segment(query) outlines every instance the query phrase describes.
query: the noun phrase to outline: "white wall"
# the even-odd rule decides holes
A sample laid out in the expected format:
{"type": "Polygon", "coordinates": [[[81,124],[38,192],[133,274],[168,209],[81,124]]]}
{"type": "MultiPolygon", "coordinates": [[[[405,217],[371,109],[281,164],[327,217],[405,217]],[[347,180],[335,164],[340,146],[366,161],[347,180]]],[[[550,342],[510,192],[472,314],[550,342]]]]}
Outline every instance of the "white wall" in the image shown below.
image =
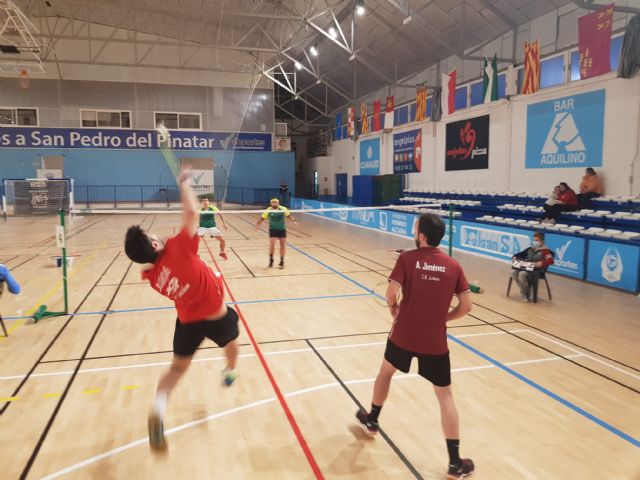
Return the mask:
{"type": "Polygon", "coordinates": [[[325,188],[328,195],[336,195],[335,173],[348,173],[348,195],[352,196],[352,176],[358,174],[355,153],[355,144],[352,140],[335,141],[330,148],[330,156],[314,157],[303,161],[302,174],[307,186],[313,179],[313,172],[318,170],[319,176],[320,195],[325,195],[325,188]]]}
{"type": "MultiPolygon", "coordinates": [[[[640,194],[640,74],[632,79],[619,79],[612,74],[540,91],[533,95],[522,95],[457,112],[437,123],[429,122],[407,124],[396,129],[395,133],[421,128],[423,135],[423,149],[422,172],[408,175],[408,187],[432,190],[457,190],[489,192],[518,192],[547,194],[558,182],[565,181],[577,189],[585,167],[537,169],[525,169],[527,106],[532,103],[603,89],[606,95],[604,122],[603,166],[597,169],[604,179],[605,193],[611,195],[640,194]],[[459,171],[445,172],[446,124],[451,122],[490,114],[489,168],[485,170],[459,171]],[[634,181],[629,183],[632,174],[634,181]]],[[[377,136],[381,136],[381,174],[392,173],[393,133],[377,133],[363,136],[356,143],[349,139],[334,142],[331,156],[314,159],[321,174],[321,194],[323,190],[322,180],[325,176],[329,178],[329,192],[334,193],[333,173],[346,172],[359,174],[359,141],[377,136]],[[348,164],[349,158],[353,158],[352,165],[348,164]]]]}

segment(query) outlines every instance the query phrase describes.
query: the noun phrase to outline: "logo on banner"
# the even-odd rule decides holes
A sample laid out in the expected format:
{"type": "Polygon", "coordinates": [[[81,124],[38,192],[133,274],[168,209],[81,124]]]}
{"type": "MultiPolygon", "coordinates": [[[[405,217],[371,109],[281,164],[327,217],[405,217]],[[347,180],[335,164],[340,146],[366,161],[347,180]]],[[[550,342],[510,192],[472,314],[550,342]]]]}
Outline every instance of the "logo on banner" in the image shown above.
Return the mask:
{"type": "Polygon", "coordinates": [[[446,131],[445,171],[480,169],[488,169],[489,142],[489,115],[447,124],[446,131]]]}
{"type": "Polygon", "coordinates": [[[609,247],[606,251],[601,261],[602,277],[611,283],[619,282],[621,280],[623,271],[623,264],[622,257],[619,250],[613,247],[609,247]]]}
{"type": "Polygon", "coordinates": [[[374,139],[366,140],[360,142],[360,175],[378,175],[380,172],[380,141],[379,137],[374,139]]]}
{"type": "Polygon", "coordinates": [[[516,253],[523,250],[525,246],[529,244],[530,240],[528,236],[518,234],[463,225],[461,229],[461,247],[465,247],[474,250],[478,250],[507,257],[511,257],[516,253]]]}
{"type": "Polygon", "coordinates": [[[380,212],[379,217],[379,226],[381,230],[388,230],[387,225],[388,225],[387,220],[387,213],[385,212],[380,212]]]}
{"type": "Polygon", "coordinates": [[[557,256],[558,256],[558,260],[554,262],[554,265],[572,270],[578,270],[579,268],[578,264],[565,259],[568,250],[573,240],[570,240],[564,244],[556,250],[557,256]]]}
{"type": "Polygon", "coordinates": [[[339,219],[343,221],[347,221],[348,219],[348,210],[339,210],[339,219]]]}
{"type": "Polygon", "coordinates": [[[526,168],[559,168],[597,166],[602,166],[605,90],[598,91],[529,105],[527,115],[526,168]]]}
{"type": "Polygon", "coordinates": [[[421,172],[422,158],[422,131],[419,129],[393,135],[393,167],[394,173],[402,173],[421,172]]]}

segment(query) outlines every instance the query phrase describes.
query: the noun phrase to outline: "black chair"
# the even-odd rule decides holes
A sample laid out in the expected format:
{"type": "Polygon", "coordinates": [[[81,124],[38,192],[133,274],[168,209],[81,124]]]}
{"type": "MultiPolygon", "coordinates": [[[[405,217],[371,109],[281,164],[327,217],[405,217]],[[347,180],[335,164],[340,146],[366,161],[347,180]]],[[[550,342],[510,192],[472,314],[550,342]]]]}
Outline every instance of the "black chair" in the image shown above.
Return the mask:
{"type": "MultiPolygon", "coordinates": [[[[532,294],[530,298],[532,299],[533,303],[537,303],[538,297],[538,291],[539,283],[542,279],[545,282],[549,300],[552,300],[552,296],[549,283],[547,277],[547,268],[539,270],[535,270],[538,275],[529,275],[528,277],[529,283],[528,288],[532,294]]],[[[513,281],[513,279],[510,274],[509,278],[507,290],[506,295],[509,296],[511,288],[513,281]]],[[[555,258],[555,254],[552,250],[551,253],[552,257],[555,258]]]]}
{"type": "MultiPolygon", "coordinates": [[[[8,333],[3,320],[2,317],[1,313],[0,316],[0,325],[4,333],[4,337],[8,337],[8,333]]],[[[0,281],[0,297],[1,299],[4,288],[4,282],[2,281],[0,281]]]]}

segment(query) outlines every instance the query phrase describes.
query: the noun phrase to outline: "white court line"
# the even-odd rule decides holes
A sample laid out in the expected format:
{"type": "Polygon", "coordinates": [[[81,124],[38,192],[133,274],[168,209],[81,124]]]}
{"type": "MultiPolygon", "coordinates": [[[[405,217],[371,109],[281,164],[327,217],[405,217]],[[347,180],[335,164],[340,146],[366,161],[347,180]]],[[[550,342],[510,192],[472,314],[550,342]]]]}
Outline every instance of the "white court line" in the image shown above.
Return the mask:
{"type": "MultiPolygon", "coordinates": [[[[72,465],[41,478],[41,480],[52,480],[79,469],[144,444],[148,443],[148,437],[139,439],[72,465]]],[[[269,403],[274,402],[277,398],[271,397],[265,399],[253,402],[207,416],[178,426],[165,431],[165,435],[169,435],[209,421],[269,403]]],[[[325,384],[298,390],[284,394],[287,398],[301,395],[326,389],[341,386],[337,381],[325,384]]],[[[510,362],[503,364],[509,366],[561,360],[561,357],[556,356],[539,359],[510,362]]],[[[456,369],[451,369],[452,373],[472,371],[489,368],[498,368],[494,365],[490,364],[471,367],[464,367],[456,369]]],[[[375,378],[351,380],[343,382],[347,385],[367,383],[371,383],[375,382],[375,378]]],[[[417,376],[417,374],[396,375],[394,379],[410,378],[417,376]]]]}

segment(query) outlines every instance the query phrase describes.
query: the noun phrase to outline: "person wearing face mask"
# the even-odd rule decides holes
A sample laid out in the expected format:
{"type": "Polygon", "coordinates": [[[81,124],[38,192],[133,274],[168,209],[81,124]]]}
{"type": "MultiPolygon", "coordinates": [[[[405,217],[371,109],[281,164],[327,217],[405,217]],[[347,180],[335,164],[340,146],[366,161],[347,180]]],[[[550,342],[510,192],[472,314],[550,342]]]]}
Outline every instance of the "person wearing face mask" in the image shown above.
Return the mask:
{"type": "Polygon", "coordinates": [[[531,271],[526,269],[512,268],[511,274],[512,278],[520,288],[522,301],[526,302],[530,301],[529,288],[535,280],[537,282],[540,277],[540,272],[546,271],[547,268],[554,263],[553,255],[551,251],[544,243],[544,234],[541,232],[535,232],[532,243],[530,247],[514,255],[512,261],[518,260],[533,263],[535,268],[531,271]]]}

